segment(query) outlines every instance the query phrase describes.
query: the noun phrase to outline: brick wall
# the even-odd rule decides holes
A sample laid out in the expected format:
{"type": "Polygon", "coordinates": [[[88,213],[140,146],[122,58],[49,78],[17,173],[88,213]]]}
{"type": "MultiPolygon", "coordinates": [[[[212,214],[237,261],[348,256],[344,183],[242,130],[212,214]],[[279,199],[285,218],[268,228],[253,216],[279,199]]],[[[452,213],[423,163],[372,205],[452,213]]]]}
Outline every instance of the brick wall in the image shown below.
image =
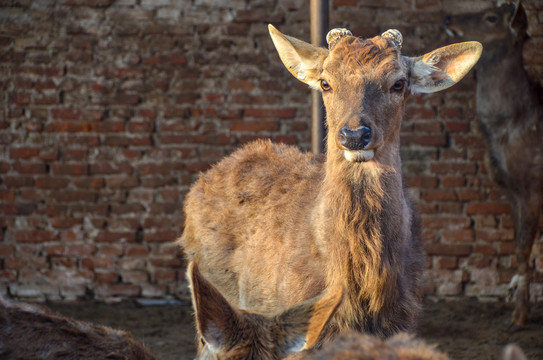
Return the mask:
{"type": "MultiPolygon", "coordinates": [[[[309,10],[307,0],[177,0],[73,0],[51,1],[9,0],[0,2],[0,81],[2,109],[0,120],[0,293],[19,298],[75,299],[80,298],[171,297],[184,287],[184,265],[179,251],[171,244],[183,229],[182,200],[198,173],[242,144],[259,136],[309,149],[310,94],[306,86],[291,77],[280,62],[267,31],[267,23],[274,23],[284,33],[309,40],[309,10]]],[[[483,297],[502,296],[515,267],[512,223],[504,196],[488,178],[482,160],[486,149],[475,124],[475,80],[471,72],[458,86],[438,94],[411,98],[402,132],[404,173],[421,210],[428,256],[426,278],[426,292],[440,297],[465,295],[483,297]]],[[[349,27],[356,35],[371,36],[393,27],[404,33],[404,54],[417,55],[449,42],[439,27],[444,13],[468,11],[470,7],[484,7],[487,1],[420,0],[335,0],[331,2],[331,27],[349,27]]],[[[542,7],[534,0],[528,2],[531,38],[530,49],[525,52],[527,68],[535,79],[543,79],[543,46],[542,7]]],[[[534,298],[543,298],[543,258],[538,257],[534,298]]]]}

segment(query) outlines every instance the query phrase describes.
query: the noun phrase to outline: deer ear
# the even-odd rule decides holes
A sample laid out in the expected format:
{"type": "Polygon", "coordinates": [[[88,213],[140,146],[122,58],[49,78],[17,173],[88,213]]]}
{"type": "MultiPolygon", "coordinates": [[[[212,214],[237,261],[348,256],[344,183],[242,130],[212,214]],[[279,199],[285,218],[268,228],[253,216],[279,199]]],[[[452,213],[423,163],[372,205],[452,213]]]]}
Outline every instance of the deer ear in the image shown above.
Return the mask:
{"type": "Polygon", "coordinates": [[[293,306],[282,313],[276,316],[275,321],[277,329],[277,334],[283,338],[279,340],[280,353],[285,357],[292,353],[296,353],[314,347],[317,342],[322,331],[329,322],[331,318],[341,303],[344,295],[344,290],[342,286],[338,286],[330,289],[325,293],[300,304],[293,306]]]}
{"type": "Polygon", "coordinates": [[[233,324],[239,324],[241,320],[236,309],[234,309],[215,287],[202,276],[198,269],[196,262],[192,261],[188,267],[188,272],[191,290],[192,301],[195,312],[197,331],[213,353],[228,346],[236,330],[233,324]]]}
{"type": "Polygon", "coordinates": [[[520,1],[516,1],[514,4],[514,8],[509,25],[511,32],[517,36],[521,37],[525,35],[528,26],[528,22],[526,12],[525,14],[524,8],[520,1]]]}
{"type": "Polygon", "coordinates": [[[292,37],[284,35],[280,32],[272,25],[268,25],[270,35],[281,59],[286,68],[299,80],[318,90],[320,89],[319,82],[320,75],[322,72],[323,63],[329,53],[326,49],[314,46],[310,44],[292,37]]]}
{"type": "Polygon", "coordinates": [[[519,346],[515,344],[508,344],[504,349],[502,357],[503,360],[527,360],[527,357],[519,346]]]}
{"type": "Polygon", "coordinates": [[[479,42],[473,41],[468,41],[439,48],[418,58],[407,58],[410,69],[409,89],[414,93],[431,93],[443,90],[448,88],[460,81],[477,62],[482,52],[482,46],[479,42]]]}

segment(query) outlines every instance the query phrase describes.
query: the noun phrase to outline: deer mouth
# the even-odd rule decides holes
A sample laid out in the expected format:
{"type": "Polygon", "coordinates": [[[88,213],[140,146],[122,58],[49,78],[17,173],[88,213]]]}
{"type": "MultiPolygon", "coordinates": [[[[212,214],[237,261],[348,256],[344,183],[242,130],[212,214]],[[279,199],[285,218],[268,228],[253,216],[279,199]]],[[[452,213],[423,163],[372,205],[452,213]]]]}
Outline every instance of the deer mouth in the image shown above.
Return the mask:
{"type": "Polygon", "coordinates": [[[375,155],[375,149],[369,149],[365,150],[344,150],[344,156],[347,161],[352,162],[365,162],[369,161],[373,159],[375,155]]]}

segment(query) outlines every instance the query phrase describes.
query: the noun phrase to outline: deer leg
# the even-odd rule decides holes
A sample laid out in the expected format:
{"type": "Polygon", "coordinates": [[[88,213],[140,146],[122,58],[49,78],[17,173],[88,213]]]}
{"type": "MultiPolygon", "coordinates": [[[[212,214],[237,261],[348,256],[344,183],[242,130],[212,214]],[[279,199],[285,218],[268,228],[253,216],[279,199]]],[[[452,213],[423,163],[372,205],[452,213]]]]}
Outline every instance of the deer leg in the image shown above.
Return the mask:
{"type": "Polygon", "coordinates": [[[540,204],[538,200],[529,200],[516,197],[512,203],[512,208],[515,227],[515,236],[516,248],[515,252],[518,265],[518,271],[510,284],[516,287],[514,296],[515,308],[513,312],[511,326],[520,327],[525,325],[526,320],[530,305],[530,299],[529,290],[532,273],[532,267],[530,263],[530,255],[534,241],[539,234],[539,224],[540,204]]]}

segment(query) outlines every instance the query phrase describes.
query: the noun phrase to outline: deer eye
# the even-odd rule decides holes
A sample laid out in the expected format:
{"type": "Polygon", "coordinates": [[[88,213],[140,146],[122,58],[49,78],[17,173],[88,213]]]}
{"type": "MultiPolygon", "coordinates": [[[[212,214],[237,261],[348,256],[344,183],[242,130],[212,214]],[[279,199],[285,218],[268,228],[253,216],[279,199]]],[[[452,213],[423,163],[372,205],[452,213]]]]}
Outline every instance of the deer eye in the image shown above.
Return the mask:
{"type": "Polygon", "coordinates": [[[320,80],[320,85],[322,90],[325,91],[329,91],[331,88],[329,84],[329,83],[324,80],[320,80]]]}
{"type": "Polygon", "coordinates": [[[497,22],[498,18],[496,15],[488,15],[485,20],[488,22],[493,24],[497,22]]]}
{"type": "Polygon", "coordinates": [[[406,82],[406,80],[404,79],[400,79],[394,83],[390,90],[392,92],[402,92],[405,86],[406,82]]]}

